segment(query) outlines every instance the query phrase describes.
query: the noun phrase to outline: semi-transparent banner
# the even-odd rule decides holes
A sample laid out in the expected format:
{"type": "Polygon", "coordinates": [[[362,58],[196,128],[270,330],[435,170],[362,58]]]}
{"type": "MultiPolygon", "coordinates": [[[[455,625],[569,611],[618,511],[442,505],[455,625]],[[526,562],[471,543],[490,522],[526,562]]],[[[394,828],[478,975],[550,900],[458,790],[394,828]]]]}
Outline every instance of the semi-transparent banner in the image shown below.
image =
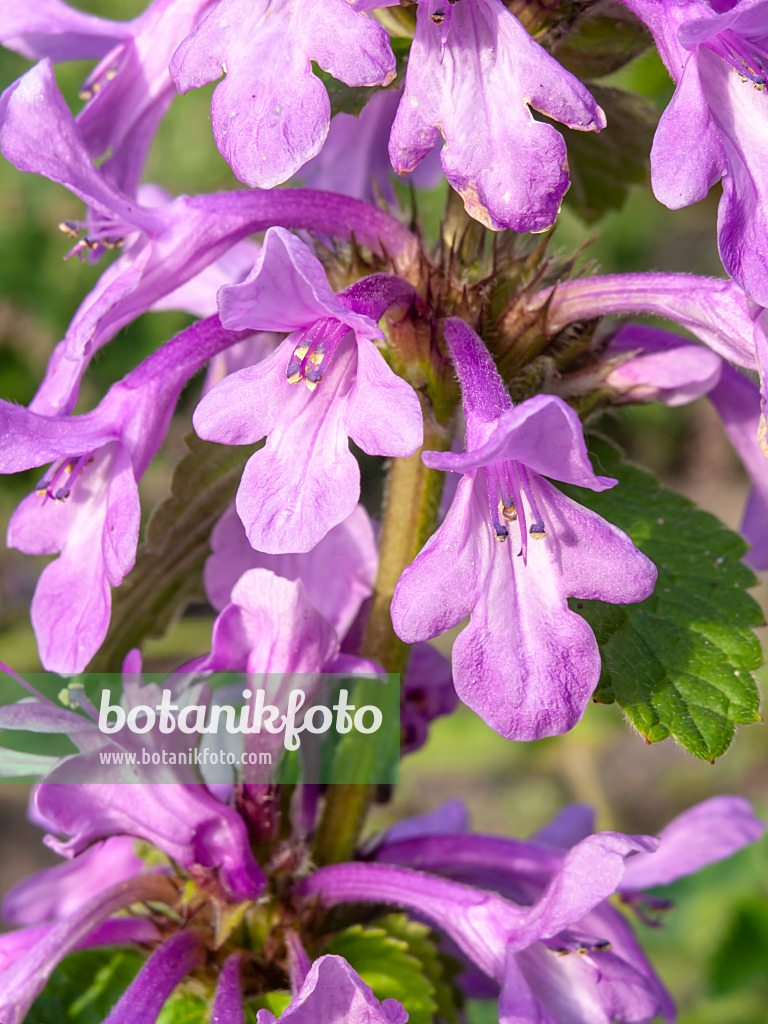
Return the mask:
{"type": "Polygon", "coordinates": [[[43,673],[3,682],[0,726],[0,772],[6,781],[28,780],[61,783],[181,783],[231,784],[246,783],[392,784],[398,781],[400,746],[399,676],[393,675],[277,674],[220,673],[203,675],[192,672],[169,675],[143,674],[84,674],[71,681],[43,673]]]}

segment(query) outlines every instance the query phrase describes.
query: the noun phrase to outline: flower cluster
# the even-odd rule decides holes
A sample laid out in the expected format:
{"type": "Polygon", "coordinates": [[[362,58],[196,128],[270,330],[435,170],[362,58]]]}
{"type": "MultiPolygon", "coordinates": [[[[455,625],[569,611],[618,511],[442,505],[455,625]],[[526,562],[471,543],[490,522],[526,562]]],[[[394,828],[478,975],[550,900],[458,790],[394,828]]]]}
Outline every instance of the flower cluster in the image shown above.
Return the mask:
{"type": "MultiPolygon", "coordinates": [[[[566,11],[529,0],[156,0],[129,22],[83,14],[60,0],[6,0],[0,11],[0,43],[36,63],[0,95],[0,152],[16,168],[64,186],[85,208],[60,226],[99,275],[54,349],[30,406],[0,400],[0,472],[42,471],[10,519],[7,544],[26,554],[55,556],[40,573],[30,612],[42,667],[64,676],[122,668],[125,707],[156,700],[158,683],[142,681],[141,643],[190,596],[206,599],[210,629],[182,663],[168,685],[176,700],[209,703],[214,672],[275,678],[274,701],[283,708],[290,677],[401,675],[400,748],[407,755],[424,745],[432,722],[463,702],[505,739],[528,742],[569,732],[583,717],[605,671],[605,636],[582,615],[584,601],[610,605],[611,621],[651,599],[661,572],[631,528],[620,529],[591,506],[619,483],[592,463],[582,421],[596,408],[657,401],[673,406],[708,397],[754,484],[741,527],[754,568],[768,568],[768,270],[767,116],[768,0],[621,0],[649,29],[677,88],[650,150],[654,194],[673,209],[696,202],[722,179],[718,239],[727,279],[654,272],[579,275],[522,235],[550,229],[572,182],[564,130],[601,133],[607,116],[558,48],[591,16],[587,0],[566,11]],[[150,149],[175,96],[214,83],[210,120],[217,148],[245,189],[175,197],[143,178],[150,149]],[[190,470],[142,536],[141,481],[193,391],[192,428],[225,469],[193,481],[202,499],[176,507],[190,470]],[[78,403],[94,357],[140,316],[162,308],[187,312],[190,324],[140,359],[88,410],[78,403]],[[442,186],[449,200],[435,246],[428,227],[402,215],[406,193],[392,171],[415,188],[442,186]],[[56,63],[95,60],[74,114],[56,83],[56,63]],[[152,602],[125,603],[142,572],[152,580],[152,602]],[[381,509],[374,509],[367,476],[387,474],[381,509]],[[630,321],[652,314],[696,337],[630,321]],[[429,642],[456,629],[449,658],[429,642]],[[151,563],[157,535],[174,558],[151,563]]],[[[145,958],[104,1023],[153,1022],[176,990],[204,997],[212,1023],[406,1024],[408,1006],[379,992],[340,938],[397,909],[430,926],[434,956],[458,959],[456,1001],[478,990],[498,998],[501,1024],[644,1024],[675,1009],[612,896],[642,916],[657,900],[643,890],[672,882],[757,840],[763,828],[743,798],[717,796],[678,816],[658,837],[597,831],[585,808],[570,808],[530,841],[469,833],[456,804],[399,824],[366,845],[358,842],[368,804],[390,794],[370,781],[327,787],[296,774],[285,786],[256,771],[236,781],[174,771],[161,782],[103,782],[99,714],[82,685],[71,684],[57,703],[18,676],[28,696],[0,709],[0,729],[69,736],[75,746],[66,758],[0,746],[0,775],[40,775],[31,810],[65,863],[22,882],[5,898],[5,917],[20,929],[0,939],[0,1020],[21,1024],[60,960],[75,950],[128,945],[145,958]]]]}

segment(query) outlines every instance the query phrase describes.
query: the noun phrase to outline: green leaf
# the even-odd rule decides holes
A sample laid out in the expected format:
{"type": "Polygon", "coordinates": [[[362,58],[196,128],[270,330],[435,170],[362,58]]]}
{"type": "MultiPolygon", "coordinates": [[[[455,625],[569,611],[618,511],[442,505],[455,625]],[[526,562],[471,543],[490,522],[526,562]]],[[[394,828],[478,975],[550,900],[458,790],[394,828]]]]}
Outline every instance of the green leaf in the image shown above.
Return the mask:
{"type": "Polygon", "coordinates": [[[555,126],[566,138],[571,184],[564,201],[586,222],[593,222],[609,211],[621,209],[626,199],[630,185],[646,183],[649,178],[649,156],[658,116],[654,105],[644,97],[618,89],[589,84],[590,91],[605,113],[608,124],[600,133],[574,131],[559,125],[555,126]]]}
{"type": "Polygon", "coordinates": [[[273,1013],[278,1019],[288,1006],[292,1000],[292,996],[291,992],[282,990],[275,990],[264,995],[253,1001],[248,1003],[245,1007],[246,1024],[256,1024],[257,1016],[258,1009],[267,1009],[273,1013]]]}
{"type": "Polygon", "coordinates": [[[204,1024],[208,1019],[209,1003],[201,997],[185,993],[170,996],[157,1018],[156,1024],[204,1024]]]}
{"type": "Polygon", "coordinates": [[[101,1024],[146,960],[140,953],[130,950],[101,949],[76,952],[66,957],[53,972],[44,990],[30,1009],[25,1024],[95,1024],[101,1024]]]}
{"type": "Polygon", "coordinates": [[[449,1024],[460,1024],[456,1007],[461,1005],[462,997],[457,987],[452,984],[452,978],[463,969],[459,963],[439,953],[432,938],[432,933],[428,926],[410,919],[404,914],[390,914],[376,922],[385,929],[388,934],[407,943],[409,953],[417,958],[425,975],[433,986],[438,1017],[449,1024]]]}
{"type": "Polygon", "coordinates": [[[573,29],[551,51],[561,65],[582,80],[601,77],[617,71],[638,56],[652,44],[652,38],[648,30],[628,11],[618,4],[603,0],[587,8],[585,15],[579,19],[573,29]]]}
{"type": "Polygon", "coordinates": [[[357,117],[372,97],[384,88],[394,91],[401,86],[404,80],[411,40],[404,38],[392,38],[391,43],[396,59],[396,79],[388,86],[350,87],[341,82],[312,62],[312,71],[320,79],[327,89],[331,105],[331,117],[341,112],[357,117]]]}
{"type": "Polygon", "coordinates": [[[431,1024],[437,1009],[435,988],[426,974],[422,962],[411,951],[409,942],[402,938],[390,935],[384,926],[366,927],[355,925],[335,935],[324,952],[345,958],[372,989],[377,999],[394,998],[404,1006],[409,1015],[409,1024],[431,1024]]]}
{"type": "Polygon", "coordinates": [[[111,625],[103,645],[87,670],[120,672],[123,659],[129,650],[140,645],[148,637],[162,636],[178,613],[194,598],[205,598],[201,569],[209,552],[209,537],[214,524],[234,498],[245,462],[260,446],[230,446],[204,442],[191,433],[185,439],[189,452],[176,465],[171,484],[171,494],[153,512],[134,568],[123,584],[114,592],[111,625]]]}
{"type": "Polygon", "coordinates": [[[611,605],[596,601],[571,600],[570,605],[590,623],[600,644],[603,668],[595,700],[604,703],[617,702],[633,726],[651,743],[671,736],[694,756],[711,761],[726,751],[733,737],[735,725],[759,721],[759,695],[752,673],[762,662],[760,644],[752,628],[763,624],[762,611],[747,589],[755,585],[755,575],[740,560],[748,548],[739,536],[681,496],[662,487],[648,472],[623,462],[617,447],[597,436],[589,441],[597,472],[620,480],[617,486],[600,494],[564,485],[562,491],[625,531],[658,568],[659,574],[653,596],[635,605],[611,605]]]}
{"type": "Polygon", "coordinates": [[[768,907],[760,902],[750,901],[742,904],[737,910],[729,932],[718,948],[711,962],[710,980],[713,993],[718,995],[732,993],[758,984],[764,993],[768,994],[768,980],[765,969],[765,951],[768,946],[768,907]]]}

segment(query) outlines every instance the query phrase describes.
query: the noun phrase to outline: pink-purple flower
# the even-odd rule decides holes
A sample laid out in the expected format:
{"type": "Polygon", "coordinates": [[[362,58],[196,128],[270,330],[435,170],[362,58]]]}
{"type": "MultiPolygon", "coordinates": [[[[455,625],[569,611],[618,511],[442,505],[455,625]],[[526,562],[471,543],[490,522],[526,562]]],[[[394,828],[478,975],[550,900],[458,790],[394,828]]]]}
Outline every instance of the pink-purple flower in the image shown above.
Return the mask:
{"type": "Polygon", "coordinates": [[[768,306],[768,275],[765,256],[768,249],[768,177],[767,173],[768,143],[762,127],[766,117],[766,82],[768,71],[768,3],[764,0],[728,0],[710,5],[702,0],[622,0],[650,29],[662,58],[678,87],[659,124],[651,153],[653,190],[658,198],[673,210],[699,202],[720,179],[723,187],[718,216],[718,238],[721,257],[726,270],[760,306],[768,306]]]}
{"type": "Polygon", "coordinates": [[[379,24],[354,10],[347,0],[220,0],[195,32],[179,46],[171,63],[171,73],[181,93],[225,77],[214,92],[212,104],[213,130],[217,145],[237,177],[248,185],[269,188],[287,180],[308,160],[318,153],[328,133],[331,108],[326,88],[312,70],[312,62],[350,86],[387,85],[395,77],[395,60],[387,34],[379,24]]]}
{"type": "Polygon", "coordinates": [[[307,552],[330,530],[353,512],[359,497],[359,466],[348,446],[348,437],[370,454],[402,456],[412,455],[422,440],[422,418],[419,400],[412,388],[389,368],[375,343],[384,338],[377,321],[391,305],[411,303],[413,291],[403,280],[381,276],[362,280],[337,296],[330,288],[321,264],[298,238],[277,227],[268,231],[257,264],[245,283],[220,289],[219,298],[221,322],[231,329],[291,331],[275,352],[254,366],[229,375],[205,395],[192,418],[197,432],[203,438],[229,444],[249,444],[267,436],[267,444],[248,460],[235,503],[253,548],[270,553],[307,552]]]}
{"type": "Polygon", "coordinates": [[[564,497],[545,476],[599,491],[613,485],[613,480],[593,474],[578,417],[561,399],[543,394],[514,407],[483,343],[462,320],[448,320],[443,327],[462,388],[467,434],[466,453],[424,453],[424,462],[435,468],[462,473],[454,501],[442,525],[399,580],[391,607],[395,631],[407,642],[430,639],[471,618],[453,645],[453,678],[459,697],[497,731],[510,739],[529,740],[565,732],[580,719],[600,676],[600,656],[595,638],[586,621],[567,607],[569,596],[629,604],[651,595],[657,570],[624,533],[593,513],[564,497]]]}
{"type": "Polygon", "coordinates": [[[569,184],[565,141],[554,128],[533,118],[531,107],[577,130],[599,130],[605,126],[605,116],[586,88],[536,42],[500,0],[467,0],[451,5],[440,4],[443,18],[435,18],[434,0],[420,0],[403,95],[392,129],[389,147],[393,168],[402,174],[412,171],[429,152],[444,141],[440,162],[450,183],[461,195],[469,214],[494,230],[544,231],[554,222],[569,184]]]}

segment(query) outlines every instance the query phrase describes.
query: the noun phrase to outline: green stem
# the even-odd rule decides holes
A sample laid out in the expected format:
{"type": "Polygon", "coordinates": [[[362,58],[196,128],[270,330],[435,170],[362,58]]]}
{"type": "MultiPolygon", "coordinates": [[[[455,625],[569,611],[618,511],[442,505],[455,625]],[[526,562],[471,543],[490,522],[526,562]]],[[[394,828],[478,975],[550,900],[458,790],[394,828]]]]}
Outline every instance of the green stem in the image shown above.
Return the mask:
{"type": "MultiPolygon", "coordinates": [[[[431,426],[425,425],[424,446],[413,457],[394,460],[388,479],[381,535],[379,568],[362,652],[363,656],[377,662],[390,672],[405,674],[410,648],[397,637],[392,627],[390,607],[396,584],[404,568],[414,559],[434,528],[443,482],[442,473],[426,467],[421,460],[421,450],[444,450],[450,445],[450,428],[439,426],[432,419],[431,426]]],[[[313,857],[316,864],[337,863],[351,858],[371,804],[374,786],[361,784],[343,784],[329,787],[322,817],[315,836],[313,857]]]]}

